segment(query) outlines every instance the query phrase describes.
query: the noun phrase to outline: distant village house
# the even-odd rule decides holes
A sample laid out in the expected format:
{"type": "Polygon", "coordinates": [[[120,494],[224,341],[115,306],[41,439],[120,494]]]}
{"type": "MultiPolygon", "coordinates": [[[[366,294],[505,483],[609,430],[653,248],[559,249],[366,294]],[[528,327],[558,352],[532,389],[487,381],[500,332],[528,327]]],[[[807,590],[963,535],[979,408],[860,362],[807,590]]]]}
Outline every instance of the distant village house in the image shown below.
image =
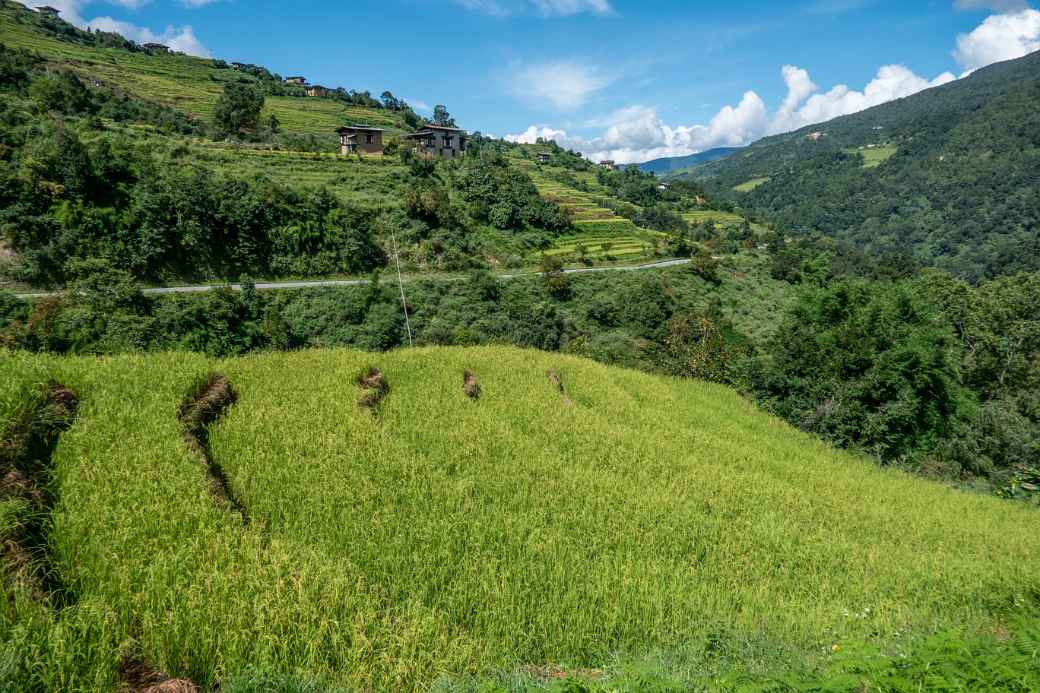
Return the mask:
{"type": "Polygon", "coordinates": [[[37,8],[37,12],[44,15],[54,17],[58,17],[60,13],[60,10],[56,8],[48,6],[42,6],[37,8]]]}
{"type": "Polygon", "coordinates": [[[328,89],[322,86],[309,86],[306,91],[307,97],[323,97],[328,95],[328,89]]]}
{"type": "Polygon", "coordinates": [[[341,149],[341,154],[345,155],[357,153],[378,154],[383,153],[382,129],[369,127],[361,125],[352,125],[342,127],[336,131],[340,135],[341,149]]]}
{"type": "Polygon", "coordinates": [[[611,160],[603,160],[598,164],[604,169],[612,171],[616,170],[616,165],[615,161],[611,160]]]}
{"type": "Polygon", "coordinates": [[[457,128],[427,124],[418,131],[404,136],[404,138],[413,141],[413,148],[416,154],[425,158],[442,158],[449,159],[464,156],[467,138],[465,130],[457,128]]]}
{"type": "Polygon", "coordinates": [[[165,53],[169,53],[170,51],[169,47],[163,44],[155,43],[147,43],[143,45],[143,48],[149,51],[156,52],[165,53]]]}
{"type": "Polygon", "coordinates": [[[538,163],[546,164],[550,163],[551,159],[551,155],[547,152],[540,152],[535,156],[538,163]]]}
{"type": "Polygon", "coordinates": [[[305,77],[299,76],[295,76],[291,77],[287,77],[285,80],[286,83],[292,85],[302,86],[306,85],[307,81],[305,77]]]}

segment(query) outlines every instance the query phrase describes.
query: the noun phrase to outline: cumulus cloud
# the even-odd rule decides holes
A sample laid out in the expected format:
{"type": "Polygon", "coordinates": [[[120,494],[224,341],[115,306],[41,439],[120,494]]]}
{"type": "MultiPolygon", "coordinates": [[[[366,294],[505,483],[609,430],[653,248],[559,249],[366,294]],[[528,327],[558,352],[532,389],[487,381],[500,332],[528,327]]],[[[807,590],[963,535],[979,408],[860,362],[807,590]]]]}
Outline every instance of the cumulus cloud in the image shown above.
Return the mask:
{"type": "Polygon", "coordinates": [[[949,83],[956,79],[953,74],[946,72],[931,80],[918,76],[903,65],[889,65],[880,68],[875,77],[862,91],[851,90],[847,85],[838,85],[823,93],[816,93],[817,87],[810,81],[807,71],[791,66],[784,66],[783,75],[788,87],[788,94],[783,104],[773,118],[769,128],[769,134],[787,132],[812,124],[851,114],[897,99],[912,95],[925,89],[949,83]]]}
{"type": "Polygon", "coordinates": [[[596,67],[572,61],[553,61],[543,63],[514,66],[506,78],[510,90],[515,96],[536,106],[548,105],[559,110],[572,110],[584,105],[591,96],[609,85],[613,80],[596,67]]]}
{"type": "Polygon", "coordinates": [[[958,36],[957,47],[953,53],[955,59],[968,73],[993,63],[1018,58],[1040,49],[1040,11],[1027,8],[1017,12],[994,15],[990,16],[978,27],[969,33],[958,36]]]}
{"type": "MultiPolygon", "coordinates": [[[[191,25],[180,27],[167,26],[162,32],[157,33],[146,27],[104,16],[86,20],[83,15],[84,10],[93,0],[36,0],[29,3],[29,7],[52,6],[59,10],[63,19],[81,28],[99,31],[119,33],[126,38],[142,44],[147,43],[156,43],[166,45],[172,50],[202,57],[211,57],[211,53],[196,36],[191,25]]],[[[148,3],[151,0],[109,0],[110,3],[120,5],[129,9],[135,9],[148,3]]],[[[201,5],[213,0],[183,0],[201,5]]]]}
{"type": "Polygon", "coordinates": [[[611,15],[615,13],[609,0],[455,0],[456,3],[468,9],[484,13],[489,15],[502,17],[528,13],[532,13],[545,17],[562,17],[586,13],[600,15],[611,15]]]}
{"type": "Polygon", "coordinates": [[[930,80],[918,76],[904,66],[890,65],[881,68],[874,79],[859,92],[838,84],[822,94],[805,69],[787,65],[780,71],[788,90],[785,98],[773,115],[755,91],[747,91],[736,105],[727,105],[705,124],[672,127],[662,122],[654,108],[635,106],[619,110],[600,123],[606,127],[602,135],[590,139],[572,135],[548,125],[532,126],[522,133],[505,136],[508,141],[532,143],[541,138],[554,140],[562,146],[580,151],[593,160],[612,159],[621,163],[633,163],[661,157],[685,155],[721,146],[742,146],[767,135],[791,131],[815,123],[846,115],[952,81],[956,78],[948,72],[930,80]]]}
{"type": "MultiPolygon", "coordinates": [[[[661,157],[686,155],[721,146],[742,146],[765,136],[787,132],[848,115],[954,81],[958,78],[948,71],[930,79],[918,75],[904,65],[892,64],[880,68],[873,79],[859,91],[841,83],[823,91],[814,83],[808,71],[793,65],[785,65],[780,72],[788,90],[785,97],[772,115],[755,91],[746,92],[738,104],[725,106],[706,124],[673,127],[661,122],[654,107],[635,106],[617,111],[607,118],[585,125],[606,128],[601,135],[593,137],[577,136],[548,125],[533,126],[518,134],[507,135],[505,139],[516,142],[534,142],[540,137],[581,152],[593,160],[612,159],[621,163],[633,163],[661,157]]],[[[1018,58],[1040,49],[1040,11],[1028,8],[1021,9],[1018,2],[958,0],[957,5],[965,9],[991,7],[1017,10],[990,16],[972,32],[958,37],[954,57],[965,70],[964,75],[995,62],[1018,58]]],[[[572,101],[571,106],[584,102],[583,98],[572,101]]]]}
{"type": "Polygon", "coordinates": [[[141,44],[152,43],[166,45],[172,50],[201,57],[211,57],[211,53],[196,37],[190,25],[179,27],[167,26],[164,31],[158,34],[145,27],[140,27],[131,23],[120,21],[107,16],[93,19],[88,22],[87,26],[96,31],[112,32],[120,34],[126,38],[141,44]]]}

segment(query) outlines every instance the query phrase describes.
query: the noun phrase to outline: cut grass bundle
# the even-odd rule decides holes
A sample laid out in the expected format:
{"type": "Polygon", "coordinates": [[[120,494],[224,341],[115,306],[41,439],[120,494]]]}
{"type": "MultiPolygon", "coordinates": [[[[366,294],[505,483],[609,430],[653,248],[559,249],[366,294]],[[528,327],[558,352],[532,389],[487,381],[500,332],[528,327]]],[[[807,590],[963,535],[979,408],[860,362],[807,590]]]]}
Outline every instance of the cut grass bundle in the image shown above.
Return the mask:
{"type": "Polygon", "coordinates": [[[22,502],[18,519],[6,527],[0,527],[0,559],[10,579],[20,584],[38,600],[56,608],[64,608],[75,599],[52,565],[50,539],[50,515],[58,499],[58,489],[53,477],[52,455],[60,435],[71,426],[79,404],[76,394],[62,385],[51,383],[29,399],[9,421],[0,440],[0,499],[14,499],[22,502]]]}
{"type": "Polygon", "coordinates": [[[238,513],[242,517],[243,523],[248,524],[248,514],[244,505],[235,495],[222,468],[214,459],[209,446],[209,427],[222,417],[237,400],[237,394],[227,378],[217,373],[211,373],[196,384],[192,392],[180,406],[178,418],[183,427],[187,447],[206,469],[211,493],[217,504],[238,513]]]}

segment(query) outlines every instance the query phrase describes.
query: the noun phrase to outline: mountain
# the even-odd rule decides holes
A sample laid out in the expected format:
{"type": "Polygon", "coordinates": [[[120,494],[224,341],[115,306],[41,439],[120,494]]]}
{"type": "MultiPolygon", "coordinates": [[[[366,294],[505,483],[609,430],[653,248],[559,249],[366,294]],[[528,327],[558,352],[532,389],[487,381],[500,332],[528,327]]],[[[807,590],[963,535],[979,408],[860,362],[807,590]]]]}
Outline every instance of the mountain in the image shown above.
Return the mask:
{"type": "Polygon", "coordinates": [[[717,148],[686,156],[661,158],[638,164],[640,170],[661,175],[727,157],[739,149],[737,148],[717,148]]]}
{"type": "Polygon", "coordinates": [[[889,471],[826,446],[758,410],[730,388],[607,367],[576,357],[503,347],[400,350],[379,354],[329,349],[213,361],[202,354],[162,353],[96,359],[6,354],[0,360],[0,479],[15,480],[0,498],[0,557],[21,557],[0,585],[2,680],[10,690],[144,690],[140,679],[189,678],[207,691],[417,690],[530,690],[568,676],[591,677],[589,685],[566,690],[775,690],[774,686],[727,685],[717,677],[732,667],[744,676],[766,671],[798,690],[848,690],[849,674],[827,686],[792,686],[792,678],[831,664],[819,651],[842,650],[841,666],[858,666],[853,687],[875,689],[871,676],[909,683],[884,690],[959,689],[935,682],[956,670],[958,646],[947,640],[940,662],[916,671],[919,637],[950,627],[990,634],[991,645],[966,652],[974,687],[987,679],[987,652],[1024,691],[1036,682],[1035,656],[1011,655],[1029,632],[1020,621],[1040,588],[1034,509],[889,471]],[[855,661],[855,642],[899,648],[891,672],[880,654],[855,661]],[[513,686],[476,685],[471,677],[502,674],[513,686]],[[635,669],[627,686],[609,683],[635,669]]]}
{"type": "Polygon", "coordinates": [[[854,244],[877,255],[894,252],[911,256],[921,263],[939,267],[973,281],[1004,274],[1040,269],[1040,108],[1040,52],[1020,59],[992,65],[955,82],[852,115],[759,141],[736,155],[706,164],[685,176],[702,181],[709,191],[792,233],[819,233],[854,244]]]}

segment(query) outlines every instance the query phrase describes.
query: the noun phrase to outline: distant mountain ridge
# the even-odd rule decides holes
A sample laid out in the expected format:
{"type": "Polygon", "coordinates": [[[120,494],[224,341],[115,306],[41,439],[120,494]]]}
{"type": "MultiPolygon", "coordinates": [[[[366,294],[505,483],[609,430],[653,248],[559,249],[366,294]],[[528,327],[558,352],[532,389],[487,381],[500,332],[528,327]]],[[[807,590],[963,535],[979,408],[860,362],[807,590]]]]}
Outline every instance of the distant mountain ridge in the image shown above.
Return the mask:
{"type": "Polygon", "coordinates": [[[712,149],[686,156],[659,158],[636,165],[640,170],[661,175],[724,158],[728,156],[739,149],[734,147],[712,149]]]}
{"type": "Polygon", "coordinates": [[[1040,94],[1040,56],[1038,52],[1019,59],[991,65],[957,81],[851,115],[762,140],[741,151],[742,155],[706,163],[683,176],[699,180],[716,199],[723,198],[790,233],[819,233],[854,244],[877,256],[894,253],[911,256],[922,264],[936,266],[973,281],[1019,272],[1040,270],[1040,94]]]}

